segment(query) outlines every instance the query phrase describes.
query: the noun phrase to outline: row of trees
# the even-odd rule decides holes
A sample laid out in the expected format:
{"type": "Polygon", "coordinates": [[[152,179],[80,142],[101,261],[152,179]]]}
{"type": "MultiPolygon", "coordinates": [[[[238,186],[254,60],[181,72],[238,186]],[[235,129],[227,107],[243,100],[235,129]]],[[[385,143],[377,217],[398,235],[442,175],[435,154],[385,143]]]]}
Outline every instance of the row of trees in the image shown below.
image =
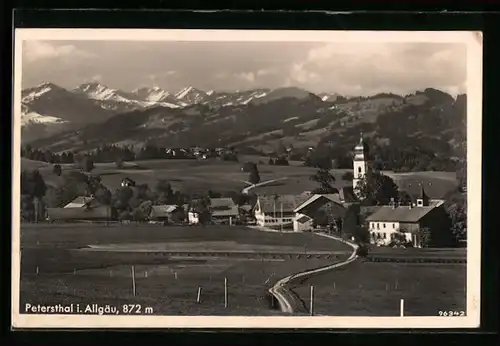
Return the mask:
{"type": "Polygon", "coordinates": [[[209,212],[210,198],[225,197],[232,198],[237,205],[242,205],[248,202],[251,196],[244,195],[239,192],[233,191],[223,194],[208,190],[206,194],[185,194],[172,188],[171,184],[166,180],[158,180],[154,187],[150,188],[147,184],[137,184],[132,187],[120,187],[112,192],[103,184],[99,175],[88,174],[77,171],[61,172],[61,183],[56,187],[46,185],[44,180],[38,170],[22,171],[21,176],[21,216],[24,221],[36,221],[42,218],[44,208],[56,208],[63,207],[77,197],[93,195],[99,204],[111,206],[114,219],[123,220],[134,220],[139,221],[143,220],[148,216],[152,206],[165,204],[182,206],[189,203],[192,209],[199,213],[201,223],[209,219],[209,212]]]}

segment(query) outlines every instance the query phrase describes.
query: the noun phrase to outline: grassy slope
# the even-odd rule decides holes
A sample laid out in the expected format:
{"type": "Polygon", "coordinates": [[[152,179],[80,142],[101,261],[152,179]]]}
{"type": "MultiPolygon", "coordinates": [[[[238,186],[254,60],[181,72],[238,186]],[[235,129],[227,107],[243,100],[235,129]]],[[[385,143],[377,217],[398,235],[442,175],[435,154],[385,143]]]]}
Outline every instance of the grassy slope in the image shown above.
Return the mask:
{"type": "Polygon", "coordinates": [[[295,272],[326,265],[331,262],[319,260],[256,261],[228,260],[177,260],[154,254],[72,251],[71,249],[93,243],[157,242],[162,241],[189,242],[207,240],[231,240],[245,244],[265,244],[277,246],[289,245],[302,246],[307,243],[308,249],[346,250],[346,257],[350,251],[345,245],[309,234],[284,234],[261,232],[241,227],[204,227],[194,228],[145,226],[141,227],[90,227],[86,225],[32,225],[23,227],[21,234],[22,257],[21,270],[21,310],[25,303],[39,304],[76,303],[124,304],[136,303],[153,307],[156,314],[274,314],[265,299],[267,290],[276,280],[295,272]],[[133,297],[131,293],[131,264],[136,266],[138,297],[133,297]],[[227,276],[229,283],[230,309],[223,309],[224,280],[227,276]],[[203,287],[203,304],[195,304],[196,293],[199,286],[203,287]],[[177,280],[172,272],[178,272],[177,280]],[[36,266],[40,272],[36,276],[36,266]]]}
{"type": "MultiPolygon", "coordinates": [[[[222,192],[227,191],[238,191],[246,186],[241,180],[248,180],[249,174],[241,171],[242,163],[248,160],[267,163],[267,158],[254,156],[242,156],[239,162],[222,162],[214,160],[199,161],[195,160],[152,160],[127,163],[123,169],[118,169],[111,163],[97,164],[92,173],[100,175],[104,184],[113,191],[120,186],[121,180],[126,176],[141,184],[146,183],[152,188],[159,179],[165,179],[171,182],[173,188],[186,192],[205,192],[209,190],[222,192]]],[[[261,181],[269,180],[288,176],[288,179],[253,189],[256,194],[299,194],[305,191],[311,191],[318,185],[309,178],[317,169],[303,166],[297,162],[292,162],[291,166],[275,166],[264,164],[259,164],[261,181]]],[[[395,180],[401,189],[408,190],[410,185],[416,185],[423,182],[427,193],[432,197],[442,197],[448,192],[456,188],[456,182],[455,173],[445,172],[423,172],[403,173],[383,172],[395,180]]],[[[39,169],[48,184],[57,186],[62,182],[62,178],[52,174],[52,165],[46,163],[24,159],[21,160],[22,169],[39,169]]],[[[338,169],[332,171],[336,179],[336,186],[350,186],[352,182],[342,180],[342,174],[349,170],[338,169]]],[[[64,172],[74,169],[69,165],[63,165],[64,172]]]]}
{"type": "Polygon", "coordinates": [[[466,311],[466,266],[458,264],[414,264],[372,263],[359,261],[341,268],[313,277],[297,284],[293,289],[308,306],[309,302],[309,285],[315,285],[315,309],[318,314],[362,316],[399,316],[400,298],[405,300],[405,316],[437,316],[439,311],[466,311]]]}

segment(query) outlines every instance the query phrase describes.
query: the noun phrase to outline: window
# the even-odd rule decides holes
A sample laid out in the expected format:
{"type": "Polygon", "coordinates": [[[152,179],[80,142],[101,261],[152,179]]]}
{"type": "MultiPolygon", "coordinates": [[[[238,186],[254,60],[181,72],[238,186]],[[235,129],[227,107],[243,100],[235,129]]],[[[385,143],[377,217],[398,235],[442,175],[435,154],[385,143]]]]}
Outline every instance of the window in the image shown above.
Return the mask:
{"type": "Polygon", "coordinates": [[[361,173],[361,167],[358,167],[358,173],[361,173]]]}
{"type": "Polygon", "coordinates": [[[394,230],[396,226],[394,222],[392,225],[394,230]]]}
{"type": "Polygon", "coordinates": [[[377,223],[377,229],[380,229],[380,225],[381,224],[377,223]]]}
{"type": "Polygon", "coordinates": [[[386,233],[384,231],[383,235],[383,239],[386,239],[386,233]]]}
{"type": "Polygon", "coordinates": [[[383,228],[386,228],[386,224],[384,222],[383,224],[383,228]]]}

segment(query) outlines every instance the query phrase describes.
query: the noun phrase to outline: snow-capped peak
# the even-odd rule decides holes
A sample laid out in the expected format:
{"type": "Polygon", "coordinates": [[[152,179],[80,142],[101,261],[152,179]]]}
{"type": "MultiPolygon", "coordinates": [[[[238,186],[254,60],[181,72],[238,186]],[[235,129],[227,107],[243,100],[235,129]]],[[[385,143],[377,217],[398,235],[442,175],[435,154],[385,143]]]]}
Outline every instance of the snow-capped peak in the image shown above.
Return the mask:
{"type": "Polygon", "coordinates": [[[34,123],[41,124],[62,124],[68,122],[64,120],[56,117],[43,115],[30,109],[27,105],[23,104],[21,106],[21,125],[24,126],[30,124],[36,124],[34,123]]]}
{"type": "Polygon", "coordinates": [[[198,90],[191,86],[189,86],[176,93],[175,96],[178,100],[186,101],[193,104],[198,103],[205,101],[207,94],[203,91],[198,90]]]}
{"type": "Polygon", "coordinates": [[[214,92],[214,90],[209,90],[209,91],[205,93],[209,96],[211,96],[214,92]]]}
{"type": "Polygon", "coordinates": [[[192,90],[194,89],[192,88],[194,87],[191,86],[187,87],[178,92],[175,96],[176,98],[181,99],[185,98],[188,93],[192,90]]]}
{"type": "Polygon", "coordinates": [[[128,102],[129,100],[119,94],[121,93],[116,89],[112,89],[102,84],[95,82],[91,82],[89,83],[85,83],[76,88],[75,90],[86,94],[88,97],[92,99],[105,101],[106,100],[110,100],[122,102],[128,102]]]}
{"type": "Polygon", "coordinates": [[[47,93],[57,89],[58,87],[52,83],[48,82],[43,82],[37,86],[29,89],[23,90],[22,95],[22,102],[27,103],[29,103],[39,98],[43,95],[47,93]]]}

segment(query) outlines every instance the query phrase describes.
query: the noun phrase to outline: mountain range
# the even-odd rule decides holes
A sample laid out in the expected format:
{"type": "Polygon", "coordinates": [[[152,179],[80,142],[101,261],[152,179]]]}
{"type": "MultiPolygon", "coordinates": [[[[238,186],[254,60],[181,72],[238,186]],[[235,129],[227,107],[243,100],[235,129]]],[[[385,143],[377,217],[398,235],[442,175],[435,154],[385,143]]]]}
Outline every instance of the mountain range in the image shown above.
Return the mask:
{"type": "Polygon", "coordinates": [[[456,99],[447,93],[431,88],[406,95],[383,93],[368,97],[345,97],[332,93],[315,94],[299,88],[258,89],[232,92],[204,91],[190,86],[173,94],[157,87],[149,88],[142,87],[129,92],[113,89],[98,83],[85,83],[70,91],[52,83],[44,83],[36,87],[22,90],[22,139],[24,143],[29,142],[33,147],[49,149],[56,152],[68,150],[90,150],[105,144],[132,145],[139,147],[151,142],[168,147],[203,146],[233,146],[263,153],[273,152],[279,147],[307,148],[316,146],[321,142],[348,148],[358,140],[360,130],[371,136],[380,144],[406,143],[413,146],[420,143],[425,146],[433,145],[429,150],[441,145],[443,155],[452,155],[455,148],[459,148],[465,139],[465,113],[466,95],[459,95],[456,99]]]}

